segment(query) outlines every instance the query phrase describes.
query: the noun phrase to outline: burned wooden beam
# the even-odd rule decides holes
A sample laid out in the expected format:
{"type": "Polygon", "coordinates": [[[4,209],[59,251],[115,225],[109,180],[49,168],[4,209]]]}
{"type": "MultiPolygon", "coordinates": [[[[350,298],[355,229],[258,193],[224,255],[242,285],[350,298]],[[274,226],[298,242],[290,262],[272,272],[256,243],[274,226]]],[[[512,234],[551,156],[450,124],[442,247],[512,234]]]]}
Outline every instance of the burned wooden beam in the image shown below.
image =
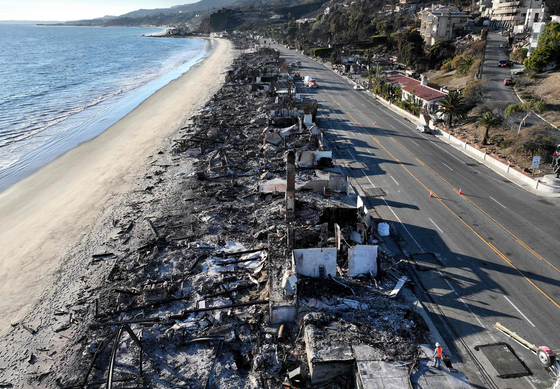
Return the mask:
{"type": "Polygon", "coordinates": [[[159,236],[159,234],[156,229],[153,223],[149,218],[145,218],[146,221],[156,237],[157,239],[159,236]]]}
{"type": "MultiPolygon", "coordinates": [[[[215,297],[229,293],[249,289],[257,285],[253,283],[252,283],[244,285],[240,285],[231,289],[230,289],[215,293],[202,296],[205,298],[210,298],[215,297]]],[[[263,284],[267,282],[263,282],[259,284],[263,284]]]]}
{"type": "MultiPolygon", "coordinates": [[[[148,318],[136,319],[121,321],[103,323],[99,323],[98,326],[109,326],[126,324],[141,323],[160,323],[166,320],[179,320],[184,319],[192,313],[196,313],[217,310],[242,307],[246,306],[261,305],[268,304],[270,300],[256,300],[243,303],[239,303],[215,307],[200,308],[187,310],[182,311],[180,314],[168,316],[169,317],[161,316],[148,318]]],[[[93,325],[92,327],[97,327],[97,325],[93,325]]]]}

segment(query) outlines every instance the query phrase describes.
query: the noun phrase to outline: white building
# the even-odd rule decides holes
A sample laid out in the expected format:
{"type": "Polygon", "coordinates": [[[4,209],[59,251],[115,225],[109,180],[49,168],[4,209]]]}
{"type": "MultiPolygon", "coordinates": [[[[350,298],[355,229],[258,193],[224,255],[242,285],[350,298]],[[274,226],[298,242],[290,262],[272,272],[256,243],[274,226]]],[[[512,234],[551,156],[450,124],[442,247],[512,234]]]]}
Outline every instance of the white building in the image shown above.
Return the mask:
{"type": "Polygon", "coordinates": [[[543,21],[545,14],[545,5],[543,0],[492,0],[492,8],[490,17],[493,20],[501,22],[502,26],[508,28],[512,28],[516,26],[523,26],[523,29],[527,31],[532,28],[533,23],[543,21]]]}
{"type": "Polygon", "coordinates": [[[536,48],[537,47],[539,38],[546,23],[542,22],[538,22],[540,23],[533,23],[532,30],[529,41],[530,41],[530,43],[528,51],[528,55],[530,55],[536,48]]]}
{"type": "MultiPolygon", "coordinates": [[[[532,23],[532,30],[529,41],[530,43],[528,51],[528,55],[529,55],[533,52],[534,52],[537,47],[539,38],[543,30],[546,23],[542,22],[532,23]]],[[[551,21],[560,23],[560,16],[551,16],[551,21]]]]}
{"type": "Polygon", "coordinates": [[[392,73],[387,78],[388,82],[394,86],[400,88],[402,93],[401,99],[403,100],[415,102],[421,106],[425,113],[431,114],[437,111],[438,107],[436,103],[445,98],[446,93],[443,92],[428,85],[427,79],[424,75],[420,81],[400,73],[392,73]]]}
{"type": "Polygon", "coordinates": [[[438,40],[455,38],[458,31],[466,27],[469,17],[470,16],[460,11],[455,7],[450,7],[438,5],[426,8],[419,12],[419,16],[421,20],[421,24],[420,33],[428,46],[433,46],[438,40]]]}

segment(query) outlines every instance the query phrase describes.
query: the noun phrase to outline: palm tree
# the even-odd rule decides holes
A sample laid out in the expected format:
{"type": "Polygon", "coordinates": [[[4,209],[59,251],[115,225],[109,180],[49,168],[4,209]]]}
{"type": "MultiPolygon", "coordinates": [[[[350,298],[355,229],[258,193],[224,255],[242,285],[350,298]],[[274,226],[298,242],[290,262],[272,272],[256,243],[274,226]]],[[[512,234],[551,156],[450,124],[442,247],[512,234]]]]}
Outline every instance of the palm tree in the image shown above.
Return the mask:
{"type": "Polygon", "coordinates": [[[437,111],[437,112],[441,113],[448,118],[448,123],[450,129],[452,126],[452,122],[454,117],[459,118],[464,118],[466,115],[465,105],[463,96],[457,92],[449,92],[442,101],[441,99],[438,103],[440,106],[437,111]]]}
{"type": "Polygon", "coordinates": [[[499,118],[495,116],[494,115],[493,113],[489,112],[485,112],[478,118],[477,123],[482,126],[485,127],[485,134],[483,140],[483,145],[487,145],[489,133],[489,129],[495,127],[499,124],[499,118]]]}
{"type": "Polygon", "coordinates": [[[474,63],[475,61],[474,57],[471,55],[465,57],[459,66],[459,73],[466,75],[467,74],[474,63]]]}

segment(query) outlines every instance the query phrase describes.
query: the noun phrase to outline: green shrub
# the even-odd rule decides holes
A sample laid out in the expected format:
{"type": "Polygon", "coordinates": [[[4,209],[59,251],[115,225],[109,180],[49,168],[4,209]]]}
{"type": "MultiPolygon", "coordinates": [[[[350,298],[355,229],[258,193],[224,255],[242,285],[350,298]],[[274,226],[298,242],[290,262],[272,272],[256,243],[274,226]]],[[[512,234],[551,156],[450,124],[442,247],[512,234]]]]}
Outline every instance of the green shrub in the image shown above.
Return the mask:
{"type": "Polygon", "coordinates": [[[496,143],[499,148],[503,149],[511,147],[514,142],[513,143],[513,139],[502,139],[496,143]]]}
{"type": "Polygon", "coordinates": [[[545,101],[541,100],[537,101],[532,102],[532,109],[533,109],[539,113],[542,113],[546,111],[547,109],[547,104],[545,101]]]}
{"type": "Polygon", "coordinates": [[[463,59],[462,55],[457,55],[449,62],[450,64],[451,69],[453,70],[457,69],[460,65],[462,63],[463,59]]]}
{"type": "Polygon", "coordinates": [[[513,114],[525,111],[525,105],[522,103],[515,103],[517,104],[512,104],[506,107],[504,113],[507,118],[513,114]]]}
{"type": "Polygon", "coordinates": [[[444,60],[444,61],[440,69],[441,70],[447,72],[451,71],[452,70],[451,59],[447,59],[449,60],[444,60]]]}
{"type": "Polygon", "coordinates": [[[312,52],[313,56],[322,58],[326,58],[330,56],[332,51],[332,48],[316,48],[312,50],[312,52]]]}
{"type": "Polygon", "coordinates": [[[524,61],[527,57],[528,49],[526,48],[521,48],[514,51],[510,54],[510,59],[517,62],[521,63],[525,62],[524,61]]]}

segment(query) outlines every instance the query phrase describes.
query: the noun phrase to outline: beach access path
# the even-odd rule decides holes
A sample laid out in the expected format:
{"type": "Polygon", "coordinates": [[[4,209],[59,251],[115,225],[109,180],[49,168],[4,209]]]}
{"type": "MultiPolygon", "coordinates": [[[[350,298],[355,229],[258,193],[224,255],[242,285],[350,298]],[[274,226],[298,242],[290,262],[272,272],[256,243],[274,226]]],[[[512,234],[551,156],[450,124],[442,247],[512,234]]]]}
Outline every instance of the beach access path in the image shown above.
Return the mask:
{"type": "Polygon", "coordinates": [[[95,138],[69,151],[33,174],[0,194],[0,310],[0,335],[5,336],[12,326],[20,323],[41,300],[44,305],[50,296],[59,292],[51,286],[60,275],[60,268],[66,252],[81,241],[87,235],[101,212],[117,204],[119,196],[129,190],[140,167],[144,165],[148,157],[157,151],[159,145],[174,132],[206,102],[223,84],[226,70],[235,56],[230,41],[212,39],[207,42],[215,47],[213,53],[205,60],[155,93],[125,117],[95,138]]]}

